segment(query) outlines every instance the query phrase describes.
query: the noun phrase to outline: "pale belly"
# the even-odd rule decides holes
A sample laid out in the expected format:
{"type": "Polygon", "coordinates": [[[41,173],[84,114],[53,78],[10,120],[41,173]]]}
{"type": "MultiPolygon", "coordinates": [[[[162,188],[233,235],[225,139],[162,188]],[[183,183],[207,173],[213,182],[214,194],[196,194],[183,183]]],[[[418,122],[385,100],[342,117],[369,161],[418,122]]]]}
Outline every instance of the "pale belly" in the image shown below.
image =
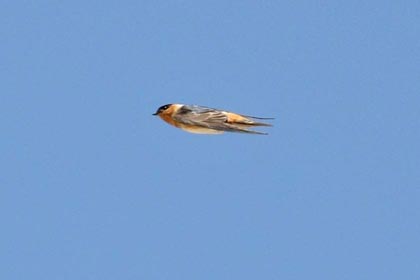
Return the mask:
{"type": "Polygon", "coordinates": [[[206,128],[197,128],[183,127],[179,127],[185,131],[192,133],[199,134],[220,134],[224,133],[224,131],[220,131],[212,129],[206,128]]]}

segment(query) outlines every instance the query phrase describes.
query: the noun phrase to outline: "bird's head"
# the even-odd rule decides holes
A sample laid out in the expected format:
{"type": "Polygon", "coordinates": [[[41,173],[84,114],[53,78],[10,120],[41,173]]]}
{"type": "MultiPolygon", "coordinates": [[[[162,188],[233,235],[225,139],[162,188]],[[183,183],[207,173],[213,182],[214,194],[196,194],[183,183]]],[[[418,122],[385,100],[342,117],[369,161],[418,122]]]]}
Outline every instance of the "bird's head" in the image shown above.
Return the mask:
{"type": "Polygon", "coordinates": [[[170,108],[173,104],[168,104],[164,105],[158,108],[156,112],[152,115],[161,115],[159,114],[163,113],[170,108]]]}

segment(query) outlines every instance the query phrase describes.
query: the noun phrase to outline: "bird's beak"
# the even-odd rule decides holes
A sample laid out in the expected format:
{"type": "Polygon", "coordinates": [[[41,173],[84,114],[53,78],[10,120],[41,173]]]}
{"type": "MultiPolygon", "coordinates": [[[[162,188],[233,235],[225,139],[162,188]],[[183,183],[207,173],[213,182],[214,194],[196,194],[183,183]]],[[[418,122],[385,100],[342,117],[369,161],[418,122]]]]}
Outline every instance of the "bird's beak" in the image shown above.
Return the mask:
{"type": "Polygon", "coordinates": [[[155,116],[159,114],[157,112],[153,114],[151,114],[155,116]]]}

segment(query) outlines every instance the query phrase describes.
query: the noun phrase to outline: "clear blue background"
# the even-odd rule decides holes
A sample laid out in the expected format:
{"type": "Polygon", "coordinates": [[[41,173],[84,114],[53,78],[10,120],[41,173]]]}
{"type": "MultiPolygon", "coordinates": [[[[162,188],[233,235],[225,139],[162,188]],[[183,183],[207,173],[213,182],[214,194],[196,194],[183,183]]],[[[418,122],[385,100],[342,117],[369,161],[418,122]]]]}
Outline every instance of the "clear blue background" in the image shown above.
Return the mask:
{"type": "Polygon", "coordinates": [[[0,279],[399,279],[420,279],[420,1],[3,1],[0,10],[0,104],[1,146],[0,207],[1,222],[0,279]],[[189,134],[169,126],[151,114],[161,105],[174,102],[204,105],[246,114],[276,118],[268,136],[229,134],[214,136],[189,134]]]}

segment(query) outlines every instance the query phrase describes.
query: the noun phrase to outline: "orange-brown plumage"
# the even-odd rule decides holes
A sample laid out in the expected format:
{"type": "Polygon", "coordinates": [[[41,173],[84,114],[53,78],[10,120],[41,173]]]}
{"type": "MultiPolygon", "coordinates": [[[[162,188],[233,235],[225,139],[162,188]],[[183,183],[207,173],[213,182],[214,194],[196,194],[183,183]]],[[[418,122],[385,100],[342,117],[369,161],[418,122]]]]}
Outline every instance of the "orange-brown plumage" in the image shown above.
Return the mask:
{"type": "Polygon", "coordinates": [[[161,119],[170,124],[176,127],[178,127],[181,125],[173,119],[173,116],[178,109],[180,107],[173,105],[170,106],[170,107],[158,114],[161,119]]]}
{"type": "Polygon", "coordinates": [[[226,112],[227,120],[228,123],[245,123],[250,121],[246,118],[238,114],[234,113],[226,112]]]}

